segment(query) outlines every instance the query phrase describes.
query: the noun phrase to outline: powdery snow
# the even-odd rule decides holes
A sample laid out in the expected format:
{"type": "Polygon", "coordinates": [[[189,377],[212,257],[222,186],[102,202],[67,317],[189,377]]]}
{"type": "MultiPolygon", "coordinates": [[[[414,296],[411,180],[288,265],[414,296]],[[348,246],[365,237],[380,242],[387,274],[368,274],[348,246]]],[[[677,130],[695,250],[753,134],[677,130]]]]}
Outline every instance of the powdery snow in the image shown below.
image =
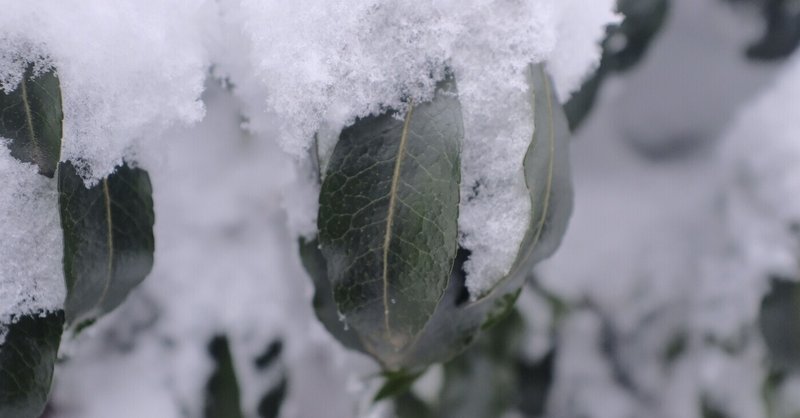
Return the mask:
{"type": "Polygon", "coordinates": [[[56,182],[39,174],[36,165],[20,162],[10,155],[4,139],[0,138],[0,189],[0,264],[0,341],[3,333],[2,328],[22,315],[50,312],[62,308],[65,296],[65,287],[62,269],[63,248],[57,200],[56,182]]]}

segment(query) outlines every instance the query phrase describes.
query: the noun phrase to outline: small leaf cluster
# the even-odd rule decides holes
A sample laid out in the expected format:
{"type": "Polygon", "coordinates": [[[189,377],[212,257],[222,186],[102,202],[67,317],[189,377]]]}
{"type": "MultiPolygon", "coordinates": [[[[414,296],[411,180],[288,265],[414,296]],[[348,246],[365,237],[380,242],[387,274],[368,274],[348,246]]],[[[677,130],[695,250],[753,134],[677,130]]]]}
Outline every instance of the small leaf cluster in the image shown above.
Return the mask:
{"type": "Polygon", "coordinates": [[[531,65],[527,72],[535,130],[521,166],[532,203],[528,226],[509,274],[484,295],[468,295],[462,266],[470,252],[458,245],[458,213],[460,201],[461,152],[464,130],[455,77],[451,75],[439,82],[433,100],[423,103],[409,102],[404,114],[394,111],[361,119],[342,131],[326,167],[320,191],[317,239],[301,242],[301,258],[315,285],[314,306],[319,320],[346,346],[370,354],[387,370],[412,375],[430,364],[448,360],[464,350],[479,333],[510,311],[531,267],[555,251],[566,228],[572,208],[572,192],[568,158],[568,123],[543,65],[531,65]]]}

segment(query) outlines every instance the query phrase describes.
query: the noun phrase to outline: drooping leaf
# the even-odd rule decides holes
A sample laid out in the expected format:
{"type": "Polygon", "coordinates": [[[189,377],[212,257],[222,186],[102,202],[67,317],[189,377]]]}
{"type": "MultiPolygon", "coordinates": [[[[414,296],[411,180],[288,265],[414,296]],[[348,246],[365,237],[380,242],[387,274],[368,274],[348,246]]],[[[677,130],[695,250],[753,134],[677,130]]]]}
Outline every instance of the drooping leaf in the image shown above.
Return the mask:
{"type": "Polygon", "coordinates": [[[327,166],[327,174],[321,188],[318,223],[319,238],[336,304],[350,326],[355,329],[366,349],[388,364],[395,363],[394,354],[413,343],[428,322],[445,290],[456,252],[460,172],[460,149],[463,133],[460,105],[455,95],[455,81],[448,79],[440,83],[432,102],[417,104],[411,103],[402,120],[391,112],[358,120],[354,125],[343,130],[327,166]]]}
{"type": "Polygon", "coordinates": [[[206,386],[206,394],[204,412],[204,418],[242,418],[243,416],[240,405],[240,390],[236,375],[232,356],[227,338],[223,336],[218,336],[213,338],[208,348],[215,365],[215,368],[206,386]]]}
{"type": "Polygon", "coordinates": [[[151,184],[147,172],[124,164],[115,172],[91,188],[86,188],[83,181],[72,164],[67,162],[59,165],[58,174],[59,201],[62,227],[64,234],[64,265],[67,293],[65,304],[66,317],[68,324],[86,320],[114,309],[126,298],[127,294],[148,275],[153,265],[154,242],[153,232],[154,218],[151,184]]]}
{"type": "Polygon", "coordinates": [[[53,178],[60,156],[63,115],[59,80],[53,70],[35,74],[34,65],[29,64],[18,87],[9,93],[0,92],[0,137],[10,140],[8,144],[12,156],[21,161],[38,165],[40,174],[53,178]]]}
{"type": "Polygon", "coordinates": [[[17,418],[37,418],[45,408],[51,384],[54,366],[61,338],[64,319],[63,310],[40,315],[27,315],[22,317],[15,323],[8,325],[8,331],[4,341],[0,346],[0,417],[17,418]]]}

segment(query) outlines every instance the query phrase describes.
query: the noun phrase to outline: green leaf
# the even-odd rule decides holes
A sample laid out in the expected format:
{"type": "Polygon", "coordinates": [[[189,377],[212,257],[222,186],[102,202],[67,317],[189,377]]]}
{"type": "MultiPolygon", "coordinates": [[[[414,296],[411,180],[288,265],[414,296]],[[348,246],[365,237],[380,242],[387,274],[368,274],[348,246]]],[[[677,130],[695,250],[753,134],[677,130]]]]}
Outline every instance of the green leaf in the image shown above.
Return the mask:
{"type": "Polygon", "coordinates": [[[154,218],[151,183],[146,171],[123,164],[117,171],[91,188],[87,188],[72,163],[61,163],[58,170],[58,182],[61,222],[64,234],[64,265],[67,293],[65,304],[66,318],[69,324],[90,319],[112,310],[122,302],[130,291],[148,275],[153,265],[154,242],[153,231],[154,218]]]}
{"type": "Polygon", "coordinates": [[[570,133],[566,117],[543,65],[530,66],[530,81],[534,94],[533,106],[535,132],[524,159],[524,174],[531,201],[531,214],[528,227],[521,244],[519,253],[511,270],[510,277],[519,276],[526,277],[536,263],[550,256],[559,246],[572,211],[573,196],[568,153],[570,133]]]}
{"type": "MultiPolygon", "coordinates": [[[[388,178],[397,148],[385,149],[382,157],[375,154],[387,137],[398,132],[398,121],[380,119],[389,126],[375,125],[375,119],[368,119],[371,124],[356,124],[360,135],[342,134],[350,142],[339,143],[330,164],[331,169],[322,187],[319,225],[322,250],[312,257],[304,254],[304,262],[317,286],[317,297],[327,313],[317,315],[341,342],[343,325],[335,317],[337,306],[357,333],[356,343],[348,345],[372,355],[388,370],[404,370],[411,374],[433,363],[448,360],[464,350],[476,337],[482,328],[487,328],[508,313],[533,266],[554,252],[564,234],[572,208],[572,191],[568,155],[569,130],[565,116],[542,66],[531,66],[529,79],[533,93],[534,115],[536,128],[524,160],[524,173],[531,198],[532,207],[529,225],[509,275],[483,296],[471,302],[466,296],[465,277],[462,266],[469,252],[460,248],[449,269],[442,266],[432,267],[421,247],[437,255],[436,241],[424,219],[403,223],[396,241],[416,243],[400,247],[397,253],[405,256],[401,264],[381,264],[388,198],[385,191],[393,182],[388,178]],[[385,305],[384,284],[392,291],[396,283],[405,283],[418,297],[401,302],[390,292],[388,299],[397,303],[385,305]],[[386,330],[409,330],[401,341],[390,338],[386,330]],[[366,137],[368,132],[379,133],[379,141],[366,137]],[[332,300],[326,283],[333,283],[332,300]],[[384,273],[391,274],[389,282],[382,280],[384,273]],[[395,328],[395,321],[401,322],[406,328],[395,328]],[[438,286],[447,283],[443,294],[438,286]],[[431,306],[436,306],[432,314],[427,313],[431,306]]],[[[415,185],[415,194],[427,189],[439,203],[446,201],[444,193],[409,180],[405,185],[415,185]]],[[[440,208],[415,211],[428,217],[445,214],[440,208]]],[[[456,228],[457,213],[455,208],[448,228],[456,228]]],[[[305,249],[313,254],[315,246],[311,245],[305,249]]],[[[448,229],[454,245],[454,232],[448,229]]]]}
{"type": "Polygon", "coordinates": [[[37,418],[45,408],[51,384],[54,366],[60,342],[64,320],[63,310],[40,315],[27,315],[22,317],[15,323],[8,325],[8,331],[4,343],[0,345],[0,417],[27,418],[37,418]]]}
{"type": "Polygon", "coordinates": [[[336,304],[350,326],[355,329],[366,349],[388,364],[396,363],[394,354],[413,343],[432,315],[445,290],[457,249],[457,228],[460,174],[460,148],[463,136],[463,123],[454,80],[448,79],[440,83],[432,102],[417,104],[411,103],[402,120],[391,112],[358,120],[354,125],[344,129],[330,159],[320,195],[319,238],[336,304]]]}
{"type": "Polygon", "coordinates": [[[53,178],[60,156],[63,116],[59,81],[55,73],[51,70],[38,74],[34,74],[34,64],[29,64],[20,83],[15,90],[9,93],[0,92],[0,137],[11,140],[8,144],[12,156],[21,161],[38,165],[40,174],[53,178]]]}

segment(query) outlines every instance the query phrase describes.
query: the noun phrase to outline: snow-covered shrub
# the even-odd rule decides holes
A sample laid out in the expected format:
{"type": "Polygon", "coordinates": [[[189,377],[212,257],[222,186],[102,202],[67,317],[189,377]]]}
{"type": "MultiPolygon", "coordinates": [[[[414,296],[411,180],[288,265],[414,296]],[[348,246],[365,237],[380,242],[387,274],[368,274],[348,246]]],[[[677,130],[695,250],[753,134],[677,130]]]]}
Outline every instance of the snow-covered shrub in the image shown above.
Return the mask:
{"type": "MultiPolygon", "coordinates": [[[[35,417],[44,406],[54,363],[59,358],[46,417],[195,417],[509,416],[596,417],[790,416],[797,387],[791,339],[780,340],[796,268],[795,212],[790,198],[794,177],[793,118],[796,65],[731,127],[725,128],[738,103],[766,83],[774,68],[743,63],[742,47],[755,35],[721,0],[620,1],[631,18],[614,30],[605,27],[618,21],[611,0],[264,1],[260,0],[5,1],[0,20],[0,172],[0,417],[35,417]],[[568,180],[548,193],[548,170],[566,177],[564,130],[556,97],[568,100],[567,115],[579,121],[597,94],[596,111],[586,118],[574,143],[575,215],[560,252],[528,278],[532,265],[558,242],[569,210],[568,180]],[[379,364],[341,345],[359,348],[379,359],[379,364]],[[701,56],[713,77],[699,79],[701,56]]],[[[793,17],[792,1],[766,1],[793,17]]],[[[774,31],[793,19],[785,17],[767,27],[774,31]]]]}

